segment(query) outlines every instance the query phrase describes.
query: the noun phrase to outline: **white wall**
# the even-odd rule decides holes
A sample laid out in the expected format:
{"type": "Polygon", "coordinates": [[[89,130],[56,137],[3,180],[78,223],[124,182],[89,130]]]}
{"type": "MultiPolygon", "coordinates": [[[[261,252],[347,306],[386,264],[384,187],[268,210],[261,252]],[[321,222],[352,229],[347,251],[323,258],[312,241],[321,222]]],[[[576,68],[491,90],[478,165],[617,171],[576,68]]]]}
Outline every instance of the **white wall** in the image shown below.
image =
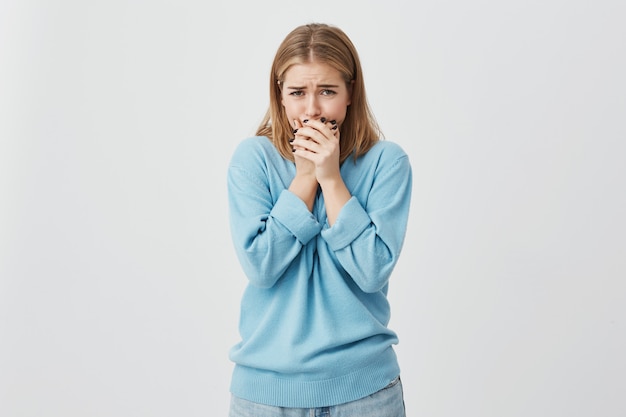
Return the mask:
{"type": "Polygon", "coordinates": [[[245,281],[233,253],[227,226],[225,175],[227,162],[236,143],[253,132],[266,107],[269,66],[279,42],[295,26],[315,20],[338,24],[350,35],[361,53],[371,104],[388,139],[400,143],[410,155],[414,169],[414,199],[405,250],[390,289],[409,416],[622,416],[626,414],[626,241],[626,170],[623,166],[626,150],[626,34],[624,1],[467,1],[419,2],[381,1],[299,3],[291,1],[239,2],[177,1],[1,1],[0,6],[0,415],[4,417],[145,416],[226,416],[231,365],[226,352],[237,340],[238,301],[245,281]]]}

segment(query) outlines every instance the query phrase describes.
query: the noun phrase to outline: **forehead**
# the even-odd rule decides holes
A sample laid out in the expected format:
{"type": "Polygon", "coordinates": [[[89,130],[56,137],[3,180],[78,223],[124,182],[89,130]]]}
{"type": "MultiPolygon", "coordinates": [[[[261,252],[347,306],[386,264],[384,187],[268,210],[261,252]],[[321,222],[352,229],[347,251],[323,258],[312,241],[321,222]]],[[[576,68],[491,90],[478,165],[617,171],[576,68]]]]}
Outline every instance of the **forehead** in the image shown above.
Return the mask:
{"type": "Polygon", "coordinates": [[[285,84],[290,83],[306,82],[327,83],[331,82],[338,83],[342,83],[342,78],[340,72],[328,64],[315,62],[309,62],[311,63],[295,64],[288,68],[284,76],[284,80],[285,84]]]}

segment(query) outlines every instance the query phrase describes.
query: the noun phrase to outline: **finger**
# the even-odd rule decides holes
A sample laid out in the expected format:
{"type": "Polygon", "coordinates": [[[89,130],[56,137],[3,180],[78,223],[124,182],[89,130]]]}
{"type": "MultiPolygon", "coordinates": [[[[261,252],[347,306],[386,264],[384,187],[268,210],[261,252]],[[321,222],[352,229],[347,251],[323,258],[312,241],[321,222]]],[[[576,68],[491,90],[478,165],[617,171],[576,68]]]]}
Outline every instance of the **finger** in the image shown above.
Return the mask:
{"type": "Polygon", "coordinates": [[[332,126],[331,129],[335,138],[338,140],[340,136],[340,132],[339,125],[335,120],[335,122],[332,126]]]}
{"type": "Polygon", "coordinates": [[[320,144],[332,139],[334,135],[334,131],[327,127],[322,124],[318,124],[314,126],[307,123],[304,127],[298,129],[298,134],[306,137],[311,140],[320,144]]]}
{"type": "Polygon", "coordinates": [[[327,119],[323,117],[319,119],[319,121],[315,120],[311,123],[307,120],[307,124],[321,132],[327,139],[332,139],[333,136],[336,137],[336,134],[339,129],[339,124],[336,119],[327,120],[327,119]]]}
{"type": "Polygon", "coordinates": [[[302,125],[297,119],[293,119],[292,124],[292,129],[293,127],[292,134],[295,136],[297,134],[302,125]]]}
{"type": "Polygon", "coordinates": [[[339,126],[336,120],[332,120],[328,123],[332,124],[330,128],[334,135],[336,136],[339,131],[338,126],[339,128],[339,126]]]}
{"type": "Polygon", "coordinates": [[[334,136],[336,132],[338,129],[338,124],[336,120],[335,119],[329,120],[325,119],[327,118],[322,117],[320,120],[324,125],[326,127],[330,130],[330,133],[334,136]]]}
{"type": "Polygon", "coordinates": [[[322,149],[321,145],[314,140],[307,137],[302,137],[298,135],[294,139],[290,141],[293,149],[300,150],[305,150],[313,153],[317,153],[322,149]]]}
{"type": "Polygon", "coordinates": [[[314,119],[306,119],[302,122],[304,126],[308,126],[318,130],[322,130],[325,127],[327,127],[327,123],[331,123],[326,118],[322,117],[322,118],[318,120],[314,119]]]}

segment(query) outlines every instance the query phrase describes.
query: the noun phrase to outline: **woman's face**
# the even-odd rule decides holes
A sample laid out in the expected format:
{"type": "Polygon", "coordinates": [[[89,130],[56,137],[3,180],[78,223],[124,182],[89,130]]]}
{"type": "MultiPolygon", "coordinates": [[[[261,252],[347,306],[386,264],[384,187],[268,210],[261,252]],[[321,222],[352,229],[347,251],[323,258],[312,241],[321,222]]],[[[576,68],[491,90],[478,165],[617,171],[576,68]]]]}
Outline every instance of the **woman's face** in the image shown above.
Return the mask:
{"type": "Polygon", "coordinates": [[[351,92],[338,71],[327,64],[313,62],[311,63],[293,65],[285,72],[281,97],[282,103],[289,121],[293,126],[294,120],[298,120],[300,124],[306,119],[313,120],[324,117],[327,121],[336,120],[339,126],[346,117],[347,108],[351,102],[351,92]]]}

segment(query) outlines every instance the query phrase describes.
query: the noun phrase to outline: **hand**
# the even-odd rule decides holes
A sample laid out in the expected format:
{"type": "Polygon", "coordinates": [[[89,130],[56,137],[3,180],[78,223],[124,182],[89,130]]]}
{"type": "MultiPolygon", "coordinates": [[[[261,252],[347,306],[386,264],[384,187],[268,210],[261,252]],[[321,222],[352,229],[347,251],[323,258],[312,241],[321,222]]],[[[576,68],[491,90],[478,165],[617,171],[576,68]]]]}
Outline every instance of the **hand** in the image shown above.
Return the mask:
{"type": "Polygon", "coordinates": [[[310,212],[312,211],[318,187],[318,183],[315,174],[315,166],[313,162],[305,158],[301,157],[298,153],[302,148],[294,144],[297,141],[307,141],[308,139],[300,134],[300,129],[304,126],[294,119],[294,139],[292,142],[294,153],[294,160],[296,168],[296,174],[289,187],[289,190],[299,197],[307,206],[310,212]]]}
{"type": "Polygon", "coordinates": [[[315,177],[315,166],[313,162],[308,159],[302,157],[297,151],[302,148],[296,143],[301,141],[299,140],[305,141],[308,139],[300,134],[300,130],[303,126],[298,120],[294,120],[294,141],[293,139],[292,144],[294,151],[294,159],[296,167],[296,175],[306,177],[315,177]]]}
{"type": "Polygon", "coordinates": [[[330,180],[335,180],[340,178],[339,162],[340,150],[339,130],[335,121],[326,122],[324,118],[320,120],[310,120],[298,127],[297,133],[292,144],[294,147],[294,158],[308,161],[313,165],[315,177],[320,184],[325,181],[330,180]]]}

